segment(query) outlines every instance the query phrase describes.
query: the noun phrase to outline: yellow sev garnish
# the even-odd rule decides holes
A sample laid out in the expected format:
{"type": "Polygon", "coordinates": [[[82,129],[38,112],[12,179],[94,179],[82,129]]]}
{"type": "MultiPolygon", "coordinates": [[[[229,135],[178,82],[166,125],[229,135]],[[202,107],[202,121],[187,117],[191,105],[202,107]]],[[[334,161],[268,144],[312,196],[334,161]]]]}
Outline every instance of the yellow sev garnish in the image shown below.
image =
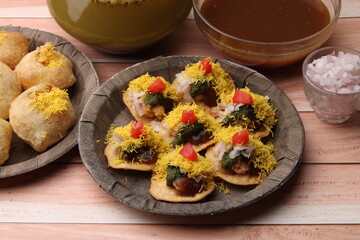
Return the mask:
{"type": "Polygon", "coordinates": [[[166,179],[167,173],[167,169],[169,165],[177,167],[181,167],[180,168],[182,172],[186,173],[187,177],[192,178],[196,178],[200,177],[205,180],[211,180],[214,175],[214,166],[212,162],[208,159],[204,158],[203,156],[199,155],[196,161],[190,161],[184,157],[179,153],[183,147],[179,147],[169,153],[161,154],[157,162],[157,164],[154,170],[154,174],[153,179],[159,181],[166,179]]]}
{"type": "Polygon", "coordinates": [[[47,67],[55,67],[59,66],[64,65],[63,60],[62,61],[63,56],[60,52],[56,51],[54,46],[53,46],[51,42],[48,42],[44,44],[44,45],[37,48],[38,54],[37,58],[36,56],[36,61],[47,67]]]}
{"type": "Polygon", "coordinates": [[[4,32],[1,32],[0,35],[0,45],[2,41],[2,40],[8,37],[8,33],[4,32]]]}
{"type": "MultiPolygon", "coordinates": [[[[252,106],[254,109],[255,114],[256,118],[259,123],[268,130],[271,131],[272,127],[276,124],[278,120],[276,116],[276,109],[273,108],[269,102],[268,98],[258,94],[251,92],[251,90],[247,87],[240,89],[240,90],[251,95],[253,99],[253,102],[252,106]]],[[[232,102],[232,98],[234,95],[235,89],[230,95],[226,96],[226,102],[230,103],[232,102]]]]}
{"type": "Polygon", "coordinates": [[[197,119],[198,122],[203,124],[205,128],[205,129],[213,131],[217,129],[220,125],[221,124],[197,105],[194,102],[193,104],[179,105],[170,112],[169,113],[163,120],[163,122],[167,124],[166,125],[168,129],[173,129],[178,126],[182,123],[181,121],[183,110],[193,110],[197,119]]]}
{"type": "Polygon", "coordinates": [[[170,147],[170,143],[164,140],[163,136],[160,133],[154,132],[149,124],[144,124],[144,131],[145,135],[138,138],[131,138],[131,129],[132,122],[123,127],[116,127],[116,125],[111,125],[109,130],[106,136],[105,143],[109,143],[121,149],[120,154],[115,164],[119,164],[127,161],[121,158],[122,152],[126,151],[127,152],[136,152],[139,148],[147,146],[150,147],[151,153],[155,153],[159,154],[160,153],[167,152],[170,147]],[[121,141],[109,141],[113,136],[121,139],[121,141]]]}
{"type": "Polygon", "coordinates": [[[199,81],[203,82],[207,82],[215,91],[219,99],[219,100],[223,100],[234,91],[235,88],[234,81],[226,71],[221,67],[219,63],[215,63],[211,61],[212,69],[211,73],[205,74],[203,72],[199,67],[201,63],[201,61],[194,64],[187,65],[184,72],[188,78],[193,79],[192,84],[199,81]]]}
{"type": "MultiPolygon", "coordinates": [[[[277,162],[273,154],[275,150],[274,145],[270,142],[265,144],[258,139],[256,139],[251,135],[249,135],[249,141],[247,145],[253,147],[252,153],[250,157],[250,162],[253,163],[254,168],[259,169],[260,171],[259,179],[263,179],[272,172],[277,162]]],[[[217,143],[221,141],[228,144],[232,144],[232,136],[237,132],[243,130],[243,128],[239,126],[230,126],[225,128],[223,127],[216,130],[218,131],[213,132],[214,139],[217,143]]]]}
{"type": "Polygon", "coordinates": [[[48,92],[34,92],[34,98],[28,103],[34,106],[34,108],[38,109],[44,112],[46,117],[45,118],[45,119],[49,119],[52,115],[62,114],[62,112],[68,110],[68,106],[70,102],[69,97],[67,90],[64,90],[54,87],[48,92]]]}
{"type": "Polygon", "coordinates": [[[147,73],[135,79],[130,82],[127,91],[132,90],[134,90],[138,92],[152,92],[147,88],[158,78],[166,85],[166,88],[161,92],[165,98],[169,98],[174,100],[175,101],[180,101],[181,97],[180,95],[176,93],[176,90],[174,86],[173,86],[162,77],[156,77],[151,76],[147,73]]]}

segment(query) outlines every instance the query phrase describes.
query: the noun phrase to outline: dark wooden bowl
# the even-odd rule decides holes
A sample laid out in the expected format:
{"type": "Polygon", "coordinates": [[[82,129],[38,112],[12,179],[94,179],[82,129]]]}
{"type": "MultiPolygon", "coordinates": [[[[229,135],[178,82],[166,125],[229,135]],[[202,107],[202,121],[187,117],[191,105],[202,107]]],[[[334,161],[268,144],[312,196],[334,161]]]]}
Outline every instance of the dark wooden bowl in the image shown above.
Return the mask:
{"type": "MultiPolygon", "coordinates": [[[[17,26],[0,26],[0,30],[2,30],[22,33],[28,39],[30,47],[29,51],[33,51],[38,47],[50,41],[56,48],[59,51],[71,60],[73,64],[73,68],[77,81],[68,91],[70,98],[75,110],[77,119],[79,119],[86,103],[99,84],[98,76],[90,60],[77,48],[65,39],[57,35],[48,32],[17,26]]],[[[0,166],[0,178],[3,178],[17,175],[37,169],[57,159],[73,148],[77,143],[79,121],[75,125],[71,130],[69,134],[59,142],[51,147],[43,153],[38,153],[14,134],[11,146],[12,146],[9,159],[4,163],[6,164],[0,166]]]]}
{"type": "Polygon", "coordinates": [[[297,111],[288,97],[267,78],[250,69],[225,60],[217,60],[226,71],[234,78],[238,87],[242,87],[246,84],[253,92],[270,97],[271,104],[276,108],[279,121],[277,126],[274,130],[274,143],[277,149],[275,155],[278,162],[275,170],[268,176],[266,180],[257,186],[245,187],[228,185],[231,193],[225,194],[217,190],[201,202],[195,203],[171,203],[156,200],[148,193],[151,174],[127,170],[118,170],[109,168],[103,152],[105,147],[104,138],[111,124],[126,125],[133,119],[122,100],[122,92],[127,89],[129,81],[146,73],[156,76],[162,76],[169,81],[173,81],[176,73],[180,72],[187,64],[197,62],[204,57],[169,56],[171,57],[160,57],[134,65],[115,75],[98,89],[91,98],[86,106],[80,121],[79,148],[82,159],[90,174],[102,189],[123,203],[135,208],[155,213],[186,216],[211,214],[229,211],[243,207],[256,201],[273,192],[284,184],[292,175],[299,164],[303,151],[305,139],[304,128],[297,111]]]}

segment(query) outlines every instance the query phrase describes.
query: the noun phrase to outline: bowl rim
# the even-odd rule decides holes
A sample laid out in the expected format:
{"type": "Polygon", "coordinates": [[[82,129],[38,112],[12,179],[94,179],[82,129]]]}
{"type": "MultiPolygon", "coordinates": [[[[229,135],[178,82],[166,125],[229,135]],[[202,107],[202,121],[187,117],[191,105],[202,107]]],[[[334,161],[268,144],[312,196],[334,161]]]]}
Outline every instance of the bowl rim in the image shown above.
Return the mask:
{"type": "MultiPolygon", "coordinates": [[[[205,17],[201,14],[200,10],[197,6],[197,2],[200,0],[192,0],[193,3],[194,15],[196,21],[196,16],[201,17],[202,21],[206,23],[206,25],[213,29],[215,31],[234,40],[238,41],[242,41],[248,43],[260,45],[282,45],[295,44],[303,42],[307,40],[315,37],[319,35],[330,28],[336,23],[341,11],[342,5],[342,0],[334,0],[338,2],[338,9],[333,9],[335,10],[333,19],[322,29],[319,31],[313,34],[303,38],[295,40],[282,42],[264,42],[248,40],[232,36],[220,30],[207,21],[205,17]]],[[[323,3],[323,0],[319,0],[322,1],[323,3]]],[[[206,0],[201,0],[204,1],[206,0]]]]}
{"type": "MultiPolygon", "coordinates": [[[[313,82],[308,76],[306,72],[307,67],[311,62],[316,59],[312,59],[315,55],[320,53],[324,51],[324,52],[328,52],[330,50],[336,51],[338,52],[342,50],[346,53],[357,53],[358,56],[360,56],[360,51],[349,47],[341,46],[326,46],[328,47],[323,47],[316,50],[309,54],[304,60],[302,66],[302,73],[304,81],[307,83],[316,90],[324,94],[326,94],[332,96],[352,96],[358,94],[360,94],[360,90],[359,92],[349,93],[340,93],[332,92],[320,87],[313,82]]],[[[321,54],[317,59],[323,56],[325,56],[325,54],[321,54]]]]}

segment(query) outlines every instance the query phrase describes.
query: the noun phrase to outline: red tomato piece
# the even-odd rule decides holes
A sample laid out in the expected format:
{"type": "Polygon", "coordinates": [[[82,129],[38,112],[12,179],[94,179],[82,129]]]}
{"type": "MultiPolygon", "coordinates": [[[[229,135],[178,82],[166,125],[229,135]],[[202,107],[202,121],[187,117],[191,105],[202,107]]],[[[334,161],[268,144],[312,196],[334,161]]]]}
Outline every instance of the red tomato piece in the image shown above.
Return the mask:
{"type": "Polygon", "coordinates": [[[185,109],[184,111],[183,109],[182,115],[181,122],[185,123],[189,123],[192,124],[196,122],[197,120],[197,116],[196,118],[194,110],[185,109]]]}
{"type": "Polygon", "coordinates": [[[237,104],[238,103],[242,103],[246,105],[251,105],[253,103],[253,99],[251,95],[247,93],[240,90],[236,89],[232,101],[233,99],[233,103],[237,104]]]}
{"type": "Polygon", "coordinates": [[[157,78],[148,88],[151,92],[156,93],[162,92],[166,87],[165,83],[159,78],[157,78]]]}
{"type": "Polygon", "coordinates": [[[146,135],[145,129],[144,127],[144,123],[140,121],[139,122],[133,121],[131,125],[130,137],[131,136],[133,138],[145,137],[146,135]]]}
{"type": "Polygon", "coordinates": [[[202,71],[204,75],[206,75],[212,72],[212,68],[211,61],[209,58],[205,58],[200,62],[199,69],[202,71]]]}
{"type": "Polygon", "coordinates": [[[232,140],[233,144],[244,145],[248,143],[249,141],[249,133],[247,129],[244,129],[244,130],[237,132],[233,135],[232,140]]]}
{"type": "Polygon", "coordinates": [[[189,160],[191,161],[195,161],[197,158],[197,152],[195,151],[190,143],[187,143],[180,151],[179,153],[184,157],[189,160]]]}

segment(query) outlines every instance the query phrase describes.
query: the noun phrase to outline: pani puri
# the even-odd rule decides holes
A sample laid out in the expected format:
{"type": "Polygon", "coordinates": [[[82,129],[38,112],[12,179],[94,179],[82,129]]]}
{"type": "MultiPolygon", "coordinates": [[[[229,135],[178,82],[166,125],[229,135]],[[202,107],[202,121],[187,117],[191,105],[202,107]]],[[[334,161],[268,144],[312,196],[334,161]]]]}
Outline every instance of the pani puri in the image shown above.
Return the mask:
{"type": "Polygon", "coordinates": [[[22,90],[21,84],[20,83],[15,73],[4,63],[0,62],[0,118],[3,119],[8,119],[9,115],[9,110],[11,102],[19,95],[21,94],[22,90]]]}
{"type": "Polygon", "coordinates": [[[42,84],[29,88],[20,95],[12,102],[9,113],[9,117],[11,125],[15,133],[38,152],[43,152],[50,146],[58,142],[67,135],[71,127],[75,124],[76,120],[75,113],[67,92],[48,84],[42,84]]]}
{"type": "Polygon", "coordinates": [[[13,131],[11,126],[9,122],[5,120],[1,119],[0,120],[0,165],[4,164],[7,159],[9,158],[9,154],[11,146],[11,143],[13,131]]]}
{"type": "Polygon", "coordinates": [[[19,79],[24,90],[28,89],[33,86],[43,83],[51,84],[55,87],[63,89],[66,89],[70,87],[76,82],[76,78],[73,72],[73,64],[68,58],[58,51],[57,52],[51,42],[48,42],[43,45],[38,47],[37,49],[25,55],[16,67],[15,71],[19,79]]]}
{"type": "Polygon", "coordinates": [[[4,31],[0,30],[0,62],[2,62],[9,66],[12,70],[13,70],[23,57],[28,53],[29,49],[29,44],[27,38],[22,34],[18,32],[12,32],[4,31]]]}

